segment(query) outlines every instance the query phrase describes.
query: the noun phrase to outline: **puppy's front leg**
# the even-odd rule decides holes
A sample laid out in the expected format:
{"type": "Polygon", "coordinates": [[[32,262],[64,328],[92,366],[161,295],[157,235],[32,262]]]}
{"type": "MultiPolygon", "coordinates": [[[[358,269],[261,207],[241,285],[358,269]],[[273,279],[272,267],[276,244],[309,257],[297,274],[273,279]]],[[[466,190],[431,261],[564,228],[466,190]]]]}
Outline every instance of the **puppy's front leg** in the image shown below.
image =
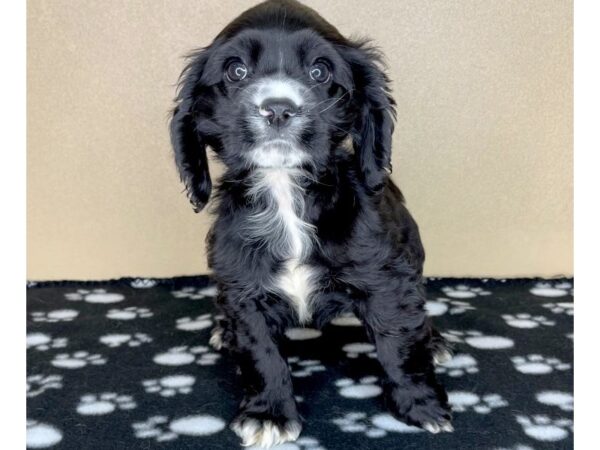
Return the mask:
{"type": "Polygon", "coordinates": [[[234,330],[234,346],[231,350],[236,357],[241,370],[242,379],[246,392],[245,397],[240,406],[240,412],[230,427],[243,440],[242,445],[247,446],[255,445],[268,448],[273,445],[296,440],[301,432],[301,423],[293,394],[291,377],[288,365],[278,350],[275,339],[278,327],[274,324],[269,323],[269,317],[259,310],[257,300],[243,299],[227,308],[227,314],[231,317],[234,330]]]}
{"type": "Polygon", "coordinates": [[[386,392],[392,411],[399,419],[409,424],[421,427],[433,433],[444,431],[453,431],[450,411],[445,390],[436,380],[430,343],[431,335],[430,324],[426,317],[424,306],[425,301],[420,288],[412,286],[404,289],[400,297],[397,292],[372,297],[365,305],[361,314],[368,331],[375,343],[378,359],[387,375],[386,392]]]}

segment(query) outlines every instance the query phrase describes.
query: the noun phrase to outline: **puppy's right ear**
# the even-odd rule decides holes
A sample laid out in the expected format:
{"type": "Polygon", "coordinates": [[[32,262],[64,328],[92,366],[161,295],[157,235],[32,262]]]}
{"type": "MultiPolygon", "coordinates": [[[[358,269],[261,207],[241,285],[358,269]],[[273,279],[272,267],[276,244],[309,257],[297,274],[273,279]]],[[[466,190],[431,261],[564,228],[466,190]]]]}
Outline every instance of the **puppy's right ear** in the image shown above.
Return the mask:
{"type": "Polygon", "coordinates": [[[175,100],[177,104],[173,112],[170,123],[170,133],[176,164],[182,181],[185,185],[188,197],[193,206],[195,212],[200,212],[209,200],[212,186],[207,160],[206,147],[206,137],[198,129],[197,123],[200,118],[195,107],[201,95],[200,79],[208,58],[208,50],[203,50],[193,55],[192,61],[184,70],[181,75],[178,95],[175,100]]]}

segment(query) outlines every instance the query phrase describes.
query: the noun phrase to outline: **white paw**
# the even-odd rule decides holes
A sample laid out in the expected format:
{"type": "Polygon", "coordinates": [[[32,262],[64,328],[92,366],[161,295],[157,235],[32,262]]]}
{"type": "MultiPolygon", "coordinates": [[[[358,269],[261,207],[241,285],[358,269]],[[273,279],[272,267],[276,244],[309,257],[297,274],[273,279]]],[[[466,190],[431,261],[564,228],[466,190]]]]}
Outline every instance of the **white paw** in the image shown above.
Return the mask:
{"type": "Polygon", "coordinates": [[[533,354],[525,356],[516,356],[511,358],[515,369],[524,374],[541,375],[550,373],[554,371],[562,371],[570,369],[571,365],[567,363],[564,363],[557,358],[547,358],[537,354],[533,354]]]}
{"type": "Polygon", "coordinates": [[[159,379],[143,380],[142,384],[147,393],[157,393],[164,397],[171,397],[177,394],[188,394],[192,391],[192,387],[195,382],[195,377],[190,375],[171,375],[159,379]]]}
{"type": "Polygon", "coordinates": [[[194,318],[188,317],[184,317],[177,319],[176,324],[176,328],[180,330],[189,331],[196,331],[211,327],[213,323],[210,314],[203,314],[194,318]]]}
{"type": "Polygon", "coordinates": [[[506,314],[502,315],[502,317],[506,322],[509,326],[517,328],[528,329],[536,328],[541,325],[548,326],[554,326],[556,322],[548,319],[543,316],[532,316],[526,313],[522,313],[514,315],[506,314]]]}
{"type": "Polygon", "coordinates": [[[349,378],[339,379],[334,383],[338,387],[338,391],[341,396],[347,398],[361,399],[377,397],[381,394],[382,390],[380,386],[376,384],[378,379],[374,376],[368,376],[362,378],[357,382],[349,378]]]}
{"type": "Polygon", "coordinates": [[[521,425],[526,435],[539,441],[546,442],[553,442],[565,439],[569,434],[569,429],[572,433],[573,427],[573,422],[568,419],[552,419],[544,415],[536,415],[531,417],[520,415],[516,416],[517,422],[521,425]]]}
{"type": "Polygon", "coordinates": [[[127,395],[119,395],[113,392],[106,392],[108,393],[94,394],[88,394],[81,396],[80,401],[76,409],[77,412],[82,415],[103,415],[111,413],[118,409],[123,410],[127,410],[134,409],[137,405],[131,396],[127,395]]]}
{"type": "Polygon", "coordinates": [[[453,355],[451,351],[445,348],[440,348],[442,349],[436,349],[432,354],[433,361],[435,365],[441,365],[446,363],[450,361],[453,357],[453,355]]]}
{"type": "Polygon", "coordinates": [[[452,377],[458,377],[468,374],[479,373],[478,363],[471,355],[465,354],[457,354],[450,360],[441,364],[440,366],[436,368],[436,373],[446,374],[452,377]]]}
{"type": "Polygon", "coordinates": [[[89,365],[104,365],[107,361],[105,358],[98,354],[91,354],[86,351],[78,351],[71,354],[65,353],[57,354],[51,362],[51,364],[55,367],[66,369],[77,369],[85,367],[89,365]]]}
{"type": "Polygon", "coordinates": [[[76,292],[64,294],[66,299],[72,301],[84,301],[90,303],[97,303],[104,304],[115,303],[123,301],[125,298],[122,294],[116,293],[112,293],[108,292],[104,289],[94,289],[90,290],[84,289],[78,289],[76,292]]]}
{"type": "Polygon", "coordinates": [[[224,329],[220,327],[214,327],[211,332],[211,336],[209,340],[209,344],[217,351],[221,350],[224,347],[223,338],[224,329]]]}
{"type": "Polygon", "coordinates": [[[299,422],[292,421],[287,422],[284,426],[280,426],[270,421],[261,421],[251,418],[247,418],[242,421],[234,421],[230,428],[241,438],[243,447],[254,446],[265,448],[269,448],[273,446],[297,440],[301,431],[301,426],[299,422]]]}

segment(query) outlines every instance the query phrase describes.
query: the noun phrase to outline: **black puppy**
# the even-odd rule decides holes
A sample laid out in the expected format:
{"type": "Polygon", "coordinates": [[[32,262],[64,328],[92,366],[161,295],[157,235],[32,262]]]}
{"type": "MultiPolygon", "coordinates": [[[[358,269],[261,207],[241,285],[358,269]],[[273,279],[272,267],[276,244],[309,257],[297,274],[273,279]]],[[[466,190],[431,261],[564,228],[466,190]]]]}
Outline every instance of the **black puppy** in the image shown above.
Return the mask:
{"type": "Polygon", "coordinates": [[[230,348],[240,366],[246,395],[232,427],[246,445],[269,446],[297,439],[301,429],[288,366],[277,345],[286,327],[307,323],[320,328],[337,315],[353,311],[363,323],[376,346],[378,358],[386,374],[386,392],[393,412],[399,419],[432,432],[452,431],[447,395],[434,376],[434,362],[450,357],[443,338],[433,329],[426,315],[422,273],[424,254],[417,226],[404,205],[402,194],[389,177],[395,102],[390,95],[388,78],[381,69],[381,55],[366,43],[347,39],[314,11],[293,0],[270,0],[250,9],[229,24],[208,47],[195,52],[183,73],[171,124],[171,136],[178,168],[192,204],[198,212],[208,202],[212,187],[205,148],[210,147],[227,168],[214,190],[216,220],[207,239],[210,264],[219,287],[218,307],[225,318],[210,338],[213,346],[230,348]]]}

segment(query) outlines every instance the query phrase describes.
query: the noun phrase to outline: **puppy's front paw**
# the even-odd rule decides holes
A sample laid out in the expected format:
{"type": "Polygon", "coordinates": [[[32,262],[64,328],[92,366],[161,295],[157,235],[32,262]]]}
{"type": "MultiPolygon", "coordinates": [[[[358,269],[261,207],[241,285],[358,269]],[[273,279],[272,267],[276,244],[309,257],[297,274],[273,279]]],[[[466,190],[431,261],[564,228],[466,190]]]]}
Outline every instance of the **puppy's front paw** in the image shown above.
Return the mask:
{"type": "Polygon", "coordinates": [[[246,447],[254,445],[260,447],[267,448],[287,442],[295,441],[299,436],[302,428],[299,421],[293,420],[282,421],[275,418],[271,420],[262,418],[256,418],[242,412],[231,424],[231,429],[242,439],[242,446],[246,447]]]}
{"type": "Polygon", "coordinates": [[[454,429],[451,423],[451,412],[447,402],[447,397],[442,388],[435,389],[428,386],[419,385],[407,389],[396,388],[392,389],[389,395],[392,405],[392,411],[398,419],[410,425],[417,426],[435,434],[441,432],[452,432],[454,429]]]}

